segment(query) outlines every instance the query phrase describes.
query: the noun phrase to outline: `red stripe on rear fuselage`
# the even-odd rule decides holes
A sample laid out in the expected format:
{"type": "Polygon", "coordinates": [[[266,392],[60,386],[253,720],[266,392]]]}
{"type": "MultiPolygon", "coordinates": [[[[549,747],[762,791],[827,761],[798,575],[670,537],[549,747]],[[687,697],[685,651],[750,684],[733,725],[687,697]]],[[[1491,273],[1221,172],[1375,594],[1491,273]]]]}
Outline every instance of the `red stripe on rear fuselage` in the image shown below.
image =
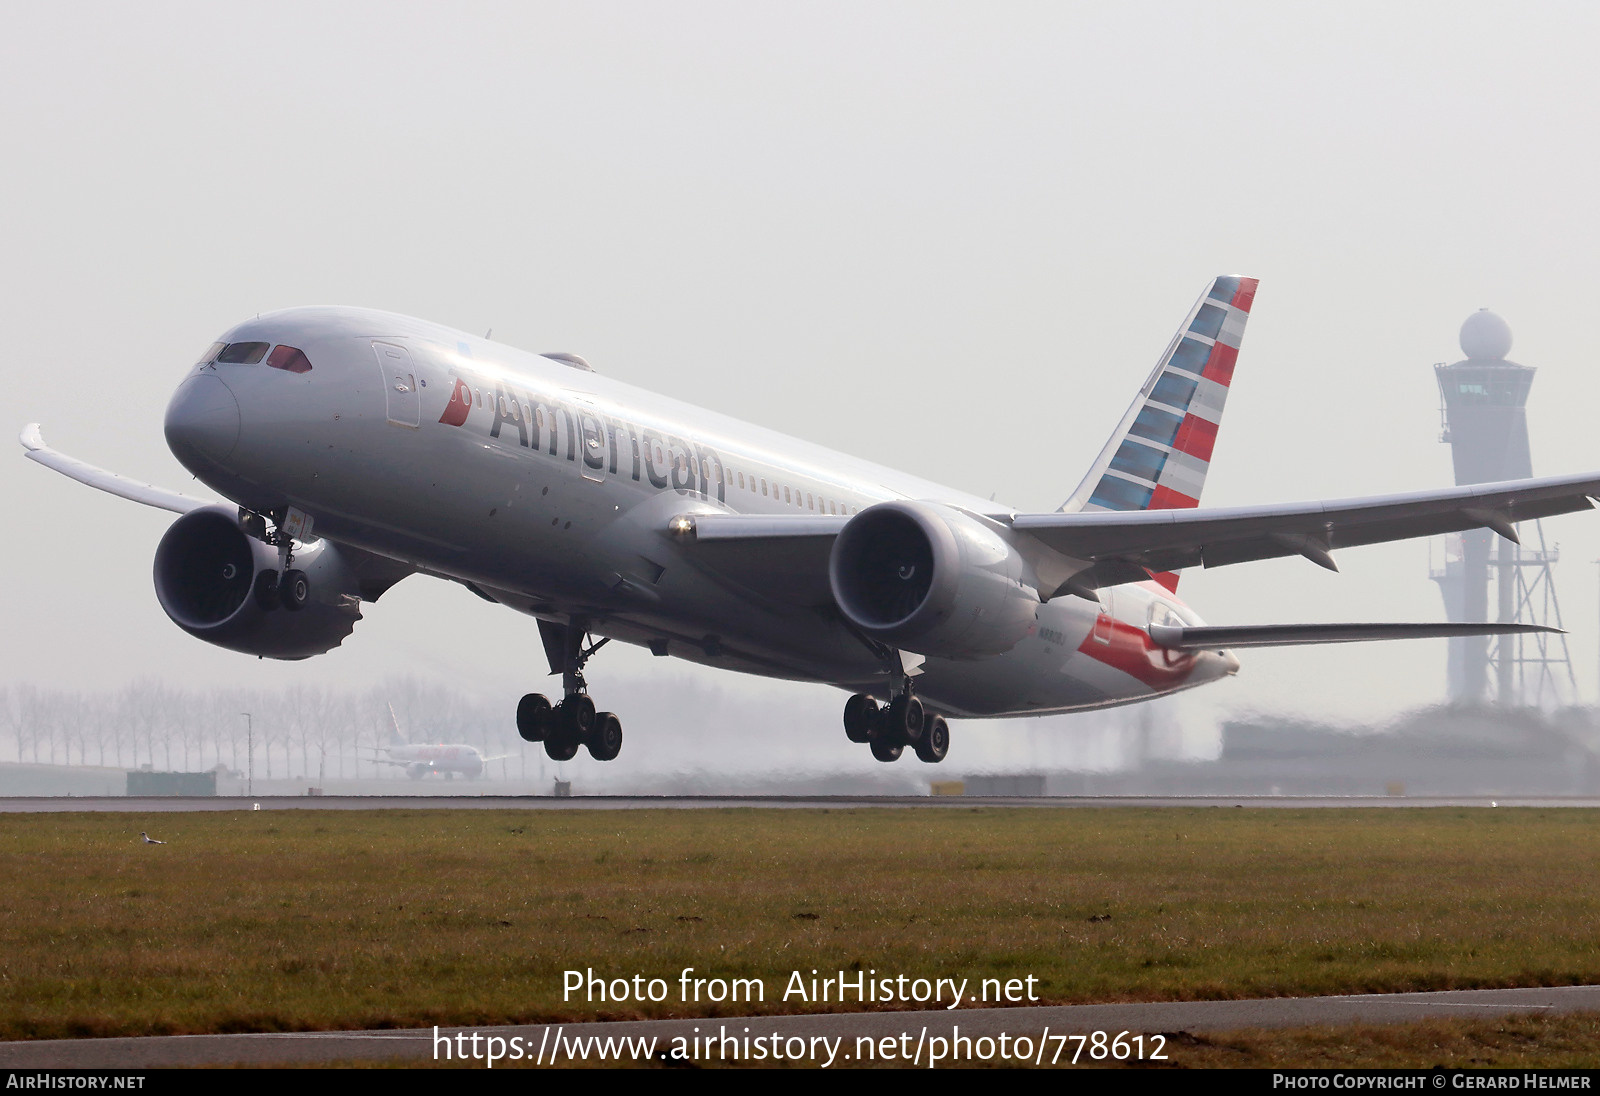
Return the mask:
{"type": "Polygon", "coordinates": [[[1109,618],[1110,633],[1109,642],[1098,641],[1095,636],[1105,634],[1108,619],[1103,612],[1094,627],[1078,648],[1079,652],[1132,677],[1158,692],[1176,688],[1183,684],[1192,671],[1196,657],[1191,653],[1155,646],[1147,631],[1119,619],[1109,618]]]}

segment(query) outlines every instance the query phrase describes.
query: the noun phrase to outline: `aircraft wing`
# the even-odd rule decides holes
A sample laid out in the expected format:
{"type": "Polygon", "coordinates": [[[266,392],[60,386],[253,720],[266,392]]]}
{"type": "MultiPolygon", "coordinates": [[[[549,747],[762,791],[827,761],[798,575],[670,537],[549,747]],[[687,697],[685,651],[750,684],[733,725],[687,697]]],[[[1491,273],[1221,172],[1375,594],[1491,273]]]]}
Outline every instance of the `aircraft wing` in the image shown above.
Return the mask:
{"type": "Polygon", "coordinates": [[[1591,508],[1593,497],[1600,496],[1600,473],[1463,486],[1426,492],[1296,504],[1206,509],[1086,512],[1016,515],[1011,525],[1064,556],[1095,564],[1069,581],[1063,589],[1085,589],[1139,580],[1144,572],[1166,572],[1194,566],[1213,567],[1275,557],[1302,555],[1333,570],[1332,552],[1342,548],[1486,527],[1515,542],[1515,522],[1591,508]]]}
{"type": "MultiPolygon", "coordinates": [[[[1591,508],[1600,491],[1600,473],[1470,485],[1423,492],[1328,501],[1230,508],[1018,514],[1009,523],[1063,560],[1078,562],[1072,577],[1055,589],[1039,591],[1044,600],[1068,591],[1091,595],[1094,588],[1144,580],[1155,574],[1196,566],[1214,567],[1297,554],[1336,571],[1332,553],[1343,548],[1487,527],[1516,542],[1513,523],[1591,508]]],[[[827,566],[833,540],[850,518],[818,515],[775,516],[701,513],[674,531],[691,533],[707,565],[754,589],[781,590],[782,599],[802,603],[828,602],[827,566]]]]}
{"type": "Polygon", "coordinates": [[[99,468],[56,451],[45,444],[38,423],[26,425],[19,438],[28,458],[89,486],[142,504],[184,514],[196,509],[217,504],[212,500],[199,499],[153,485],[143,483],[99,468]]]}
{"type": "Polygon", "coordinates": [[[782,515],[706,514],[693,514],[689,527],[696,544],[696,555],[718,574],[772,600],[798,605],[820,605],[833,603],[827,570],[834,539],[850,518],[831,515],[782,515]]]}

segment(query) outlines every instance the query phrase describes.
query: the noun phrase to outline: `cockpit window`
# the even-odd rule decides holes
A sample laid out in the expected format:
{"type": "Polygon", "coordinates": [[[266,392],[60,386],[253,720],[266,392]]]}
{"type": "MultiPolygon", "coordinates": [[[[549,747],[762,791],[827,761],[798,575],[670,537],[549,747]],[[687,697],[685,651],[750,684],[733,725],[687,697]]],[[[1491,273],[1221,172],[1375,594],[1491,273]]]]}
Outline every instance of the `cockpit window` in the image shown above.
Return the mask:
{"type": "Polygon", "coordinates": [[[222,342],[216,342],[211,345],[196,365],[205,365],[214,362],[222,351],[226,348],[227,344],[222,342]]]}
{"type": "Polygon", "coordinates": [[[302,350],[285,344],[275,347],[267,360],[267,364],[271,367],[295,373],[305,373],[311,371],[312,365],[302,350]]]}
{"type": "Polygon", "coordinates": [[[228,345],[217,357],[217,362],[224,364],[258,364],[266,354],[269,344],[262,342],[240,342],[228,345]]]}

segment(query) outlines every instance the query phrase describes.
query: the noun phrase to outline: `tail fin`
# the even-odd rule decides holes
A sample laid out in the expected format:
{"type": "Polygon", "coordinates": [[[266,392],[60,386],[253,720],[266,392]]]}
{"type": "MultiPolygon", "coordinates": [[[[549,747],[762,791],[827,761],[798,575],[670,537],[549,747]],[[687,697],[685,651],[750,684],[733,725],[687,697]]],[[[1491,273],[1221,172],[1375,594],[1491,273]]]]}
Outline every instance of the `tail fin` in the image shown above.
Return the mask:
{"type": "Polygon", "coordinates": [[[1216,277],[1191,311],[1090,470],[1061,511],[1176,509],[1196,507],[1201,493],[1246,322],[1258,284],[1256,278],[1216,277]]]}
{"type": "MultiPolygon", "coordinates": [[[[1245,326],[1258,284],[1257,279],[1222,275],[1213,280],[1192,309],[1086,476],[1060,511],[1077,511],[1179,509],[1198,506],[1245,326]]],[[[1176,587],[1176,575],[1153,576],[1170,588],[1176,587]]]]}

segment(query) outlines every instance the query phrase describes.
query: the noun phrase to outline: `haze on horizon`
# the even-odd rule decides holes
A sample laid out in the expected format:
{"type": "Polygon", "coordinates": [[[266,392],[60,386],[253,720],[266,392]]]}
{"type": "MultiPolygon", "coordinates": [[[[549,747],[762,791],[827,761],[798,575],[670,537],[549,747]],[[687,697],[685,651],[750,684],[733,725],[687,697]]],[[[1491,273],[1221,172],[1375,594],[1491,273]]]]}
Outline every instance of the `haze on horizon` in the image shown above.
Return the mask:
{"type": "MultiPolygon", "coordinates": [[[[185,368],[219,332],[251,313],[313,302],[358,304],[418,315],[536,350],[574,350],[609,375],[1027,509],[1054,509],[1078,481],[1202,285],[1222,271],[1262,278],[1203,504],[1229,505],[1406,491],[1451,482],[1431,363],[1457,359],[1456,331],[1469,312],[1488,305],[1512,325],[1514,360],[1540,368],[1527,409],[1536,475],[1600,469],[1591,424],[1600,386],[1594,365],[1600,93],[1589,73],[1600,13],[1586,5],[1282,5],[634,4],[225,6],[8,5],[0,14],[0,135],[10,168],[0,179],[0,423],[40,422],[53,446],[131,477],[196,490],[161,439],[162,408],[185,368]]],[[[7,681],[94,688],[154,677],[192,688],[379,682],[396,673],[464,688],[506,710],[545,677],[533,623],[443,583],[414,577],[385,595],[338,652],[300,664],[261,662],[203,645],[169,624],[155,603],[148,572],[169,516],[97,494],[24,461],[18,448],[0,482],[8,524],[0,596],[7,681]]],[[[1179,592],[1211,623],[1445,619],[1423,541],[1341,552],[1337,576],[1296,558],[1185,574],[1179,592]]],[[[1248,652],[1241,675],[1176,701],[1197,725],[1247,709],[1356,721],[1439,701],[1445,689],[1443,641],[1248,652]]],[[[608,647],[589,677],[702,698],[722,689],[833,711],[815,733],[833,746],[842,692],[738,678],[608,647]]],[[[1595,698],[1598,515],[1576,514],[1545,523],[1564,558],[1556,575],[1584,699],[1595,698]]],[[[980,732],[995,745],[1022,729],[1015,721],[980,732]]],[[[1068,716],[1037,725],[1071,734],[1068,716]]]]}

